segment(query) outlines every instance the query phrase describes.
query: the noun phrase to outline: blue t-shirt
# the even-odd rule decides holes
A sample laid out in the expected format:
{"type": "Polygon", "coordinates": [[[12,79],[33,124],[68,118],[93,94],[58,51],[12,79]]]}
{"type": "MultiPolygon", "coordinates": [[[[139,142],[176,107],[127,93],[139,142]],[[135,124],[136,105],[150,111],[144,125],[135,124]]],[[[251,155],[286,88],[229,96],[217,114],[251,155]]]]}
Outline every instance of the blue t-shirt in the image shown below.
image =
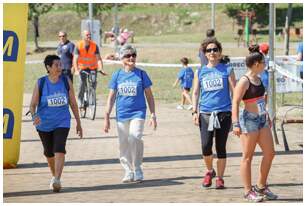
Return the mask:
{"type": "Polygon", "coordinates": [[[268,65],[269,67],[269,57],[265,57],[265,68],[264,70],[260,75],[261,80],[267,92],[268,89],[269,83],[268,65]]]}
{"type": "Polygon", "coordinates": [[[66,70],[70,70],[72,66],[73,56],[73,54],[75,46],[72,42],[68,41],[63,44],[59,44],[57,48],[57,54],[59,55],[63,69],[66,70]]]}
{"type": "MultiPolygon", "coordinates": [[[[297,51],[298,55],[300,52],[302,55],[302,60],[301,60],[303,63],[303,42],[301,42],[298,44],[297,51]]],[[[298,66],[300,72],[303,72],[303,65],[299,65],[301,66],[298,66]]]]}
{"type": "MultiPolygon", "coordinates": [[[[40,118],[41,123],[35,127],[40,131],[49,132],[54,130],[57,128],[70,128],[71,116],[69,110],[69,95],[64,83],[63,76],[60,76],[59,80],[55,83],[51,82],[48,77],[46,77],[42,90],[41,100],[38,106],[37,113],[40,118]]],[[[40,85],[41,77],[38,81],[38,85],[40,85]]]]}
{"type": "Polygon", "coordinates": [[[231,111],[231,101],[229,85],[229,81],[228,79],[232,70],[232,68],[227,65],[219,63],[216,67],[212,68],[207,68],[207,66],[203,66],[198,72],[198,76],[200,84],[200,97],[199,104],[200,112],[214,112],[212,111],[222,112],[231,111]]]}
{"type": "Polygon", "coordinates": [[[180,80],[181,87],[184,88],[191,88],[192,86],[194,75],[194,73],[191,67],[186,67],[188,68],[182,68],[178,74],[177,78],[180,80]]]}
{"type": "Polygon", "coordinates": [[[109,88],[116,91],[116,118],[118,122],[122,122],[136,118],[145,119],[146,113],[146,104],[144,90],[152,85],[152,83],[149,77],[146,72],[138,68],[134,68],[131,72],[126,72],[122,69],[120,69],[113,74],[111,79],[109,83],[109,88]]]}

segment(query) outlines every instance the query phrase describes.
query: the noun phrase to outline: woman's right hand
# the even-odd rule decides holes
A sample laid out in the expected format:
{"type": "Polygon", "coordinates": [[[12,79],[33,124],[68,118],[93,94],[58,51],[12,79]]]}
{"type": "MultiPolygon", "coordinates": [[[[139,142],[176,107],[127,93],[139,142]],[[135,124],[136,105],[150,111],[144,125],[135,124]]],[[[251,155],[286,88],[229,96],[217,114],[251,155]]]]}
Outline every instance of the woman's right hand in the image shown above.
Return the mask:
{"type": "Polygon", "coordinates": [[[241,128],[239,127],[233,127],[233,134],[239,137],[240,137],[241,132],[241,128]]]}
{"type": "Polygon", "coordinates": [[[196,113],[194,113],[193,116],[193,120],[194,124],[198,126],[199,124],[199,115],[196,113]]]}
{"type": "Polygon", "coordinates": [[[36,126],[40,124],[41,122],[41,120],[39,116],[35,116],[33,120],[33,125],[36,126]]]}

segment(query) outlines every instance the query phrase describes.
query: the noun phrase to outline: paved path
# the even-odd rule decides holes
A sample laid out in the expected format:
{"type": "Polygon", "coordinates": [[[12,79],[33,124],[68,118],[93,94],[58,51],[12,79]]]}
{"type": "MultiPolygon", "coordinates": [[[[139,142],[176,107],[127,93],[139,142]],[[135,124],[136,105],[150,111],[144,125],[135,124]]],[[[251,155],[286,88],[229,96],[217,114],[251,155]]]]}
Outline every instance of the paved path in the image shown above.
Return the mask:
{"type": "MultiPolygon", "coordinates": [[[[66,162],[62,179],[63,188],[61,193],[53,193],[49,189],[50,174],[45,159],[42,154],[42,148],[41,143],[28,117],[23,117],[22,127],[21,154],[17,169],[4,170],[3,183],[4,202],[67,202],[71,203],[82,202],[193,202],[204,203],[227,202],[245,202],[242,198],[243,188],[239,173],[239,168],[241,156],[239,139],[233,136],[229,137],[227,149],[229,155],[225,177],[226,190],[214,190],[214,184],[208,189],[201,188],[202,177],[205,171],[201,157],[199,131],[191,122],[191,115],[189,111],[177,111],[174,104],[157,104],[158,130],[154,132],[147,124],[144,133],[145,151],[143,164],[145,179],[143,183],[124,184],[120,182],[124,172],[118,162],[118,140],[116,136],[115,121],[111,120],[111,130],[109,134],[102,133],[104,102],[100,97],[97,117],[96,121],[86,120],[82,121],[85,136],[82,141],[76,137],[74,120],[67,144],[66,162]]],[[[279,199],[273,202],[303,202],[303,160],[302,149],[299,145],[302,141],[302,125],[294,125],[285,127],[291,151],[286,153],[280,140],[280,145],[276,145],[277,154],[274,161],[269,178],[270,189],[279,195],[279,199]]],[[[261,154],[258,148],[253,161],[253,182],[256,181],[261,154]]],[[[25,95],[24,104],[28,105],[31,95],[25,95]]],[[[24,114],[28,107],[24,106],[24,114]]]]}

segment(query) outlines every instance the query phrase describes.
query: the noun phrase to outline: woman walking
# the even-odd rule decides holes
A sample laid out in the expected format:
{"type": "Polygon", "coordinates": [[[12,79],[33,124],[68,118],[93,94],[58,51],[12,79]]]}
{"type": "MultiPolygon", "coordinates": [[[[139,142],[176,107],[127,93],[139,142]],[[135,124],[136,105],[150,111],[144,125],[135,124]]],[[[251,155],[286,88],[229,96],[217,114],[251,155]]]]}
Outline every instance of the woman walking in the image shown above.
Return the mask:
{"type": "Polygon", "coordinates": [[[155,130],[157,126],[154,99],[151,89],[152,82],[145,71],[136,67],[136,61],[137,53],[135,48],[130,45],[124,45],[120,50],[120,57],[122,61],[123,67],[114,73],[109,84],[110,91],[108,97],[105,115],[104,131],[107,133],[110,128],[110,116],[113,106],[116,100],[116,114],[117,128],[119,140],[120,162],[126,172],[122,180],[125,183],[135,181],[140,182],[144,179],[143,172],[141,167],[143,159],[143,151],[144,147],[142,138],[146,114],[146,99],[148,104],[151,115],[150,118],[150,123],[155,130]]]}
{"type": "Polygon", "coordinates": [[[202,153],[207,170],[202,183],[202,187],[210,187],[212,183],[212,178],[216,176],[216,189],[224,189],[224,182],[223,178],[226,165],[226,144],[231,125],[231,92],[235,86],[235,76],[231,67],[221,62],[222,56],[222,48],[221,43],[214,38],[207,38],[202,44],[203,53],[204,53],[208,60],[208,64],[203,66],[202,68],[196,71],[194,82],[195,84],[192,98],[193,102],[193,120],[196,125],[199,125],[201,137],[202,153]],[[213,168],[213,157],[212,148],[214,135],[215,137],[215,144],[217,155],[217,174],[213,168]]]}
{"type": "Polygon", "coordinates": [[[239,80],[235,89],[233,97],[232,115],[233,127],[233,133],[240,137],[241,145],[243,154],[240,169],[242,179],[244,186],[244,199],[255,202],[259,202],[265,199],[276,199],[277,195],[273,194],[268,188],[267,181],[268,176],[275,153],[271,131],[269,125],[269,119],[265,103],[265,88],[262,81],[260,80],[259,75],[265,69],[265,59],[263,54],[259,52],[259,45],[254,45],[249,48],[250,55],[246,57],[246,65],[248,69],[247,73],[239,80]],[[251,182],[251,164],[255,148],[258,143],[263,153],[263,157],[260,166],[257,183],[253,188],[251,182]],[[239,105],[242,99],[244,103],[244,111],[239,115],[239,105]]]}
{"type": "Polygon", "coordinates": [[[82,138],[82,129],[78,111],[78,109],[72,84],[71,80],[62,75],[62,71],[60,59],[57,55],[46,55],[44,62],[48,75],[40,78],[35,86],[30,106],[30,112],[32,117],[33,123],[36,127],[44,148],[44,154],[47,159],[48,165],[51,171],[52,177],[50,184],[50,188],[55,192],[59,192],[61,188],[61,182],[60,180],[64,165],[66,152],[65,147],[70,128],[71,120],[71,116],[69,110],[69,104],[74,115],[76,122],[76,130],[79,136],[82,138]]]}

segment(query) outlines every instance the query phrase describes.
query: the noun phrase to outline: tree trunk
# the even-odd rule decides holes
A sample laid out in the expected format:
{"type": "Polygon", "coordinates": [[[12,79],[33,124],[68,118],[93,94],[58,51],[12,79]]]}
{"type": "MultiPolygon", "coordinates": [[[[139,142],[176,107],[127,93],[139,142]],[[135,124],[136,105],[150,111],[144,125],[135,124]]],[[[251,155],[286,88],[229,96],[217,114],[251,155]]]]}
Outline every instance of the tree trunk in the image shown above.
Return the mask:
{"type": "Polygon", "coordinates": [[[290,34],[289,30],[290,32],[290,27],[292,12],[292,3],[290,3],[289,2],[288,7],[285,23],[285,27],[284,42],[284,47],[285,55],[289,55],[289,46],[290,34]]]}
{"type": "Polygon", "coordinates": [[[33,18],[34,34],[34,35],[35,51],[39,51],[39,49],[40,49],[38,44],[39,30],[39,19],[37,15],[36,14],[33,18]]]}

